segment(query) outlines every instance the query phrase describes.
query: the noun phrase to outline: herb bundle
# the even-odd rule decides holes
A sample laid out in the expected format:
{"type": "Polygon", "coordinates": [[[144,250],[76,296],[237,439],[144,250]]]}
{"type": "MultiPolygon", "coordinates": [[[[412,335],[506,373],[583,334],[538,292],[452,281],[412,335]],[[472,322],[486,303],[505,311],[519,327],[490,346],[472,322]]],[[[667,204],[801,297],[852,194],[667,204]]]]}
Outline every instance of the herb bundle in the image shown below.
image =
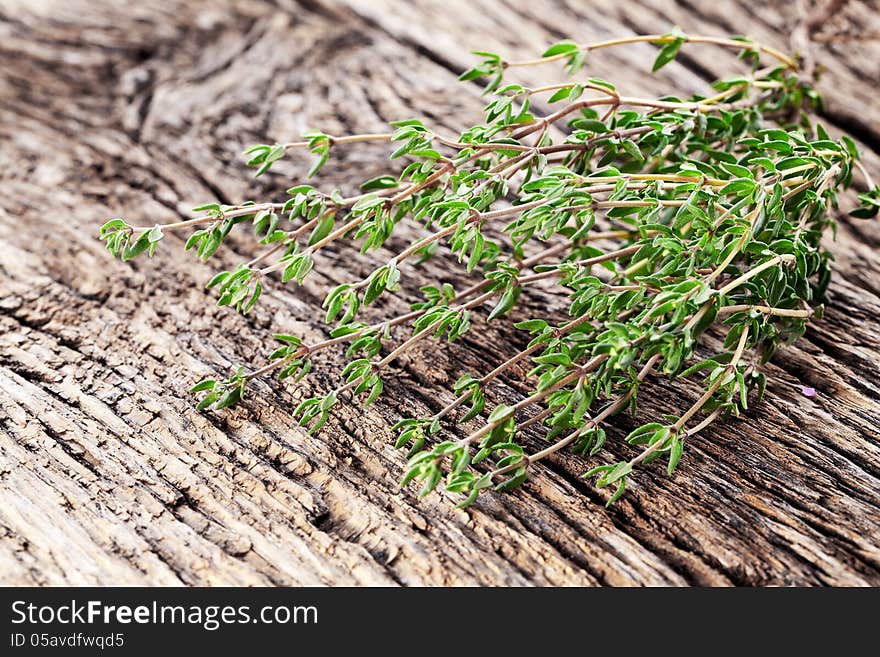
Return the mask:
{"type": "MultiPolygon", "coordinates": [[[[402,221],[419,222],[425,234],[362,280],[342,283],[325,294],[326,323],[335,325],[326,340],[307,345],[296,335],[281,334],[268,362],[225,379],[207,379],[195,385],[199,409],[221,409],[239,402],[253,378],[269,374],[297,381],[308,374],[319,351],[347,344],[344,382],[324,395],[304,400],[295,411],[300,423],[316,432],[343,397],[360,397],[366,405],[382,394],[387,365],[426,339],[457,340],[477,321],[492,321],[510,313],[523,293],[541,280],[556,286],[568,297],[569,318],[536,317],[515,324],[531,338],[526,348],[488,372],[461,373],[446,404],[429,417],[406,418],[397,423],[397,447],[408,449],[409,460],[403,482],[420,481],[425,495],[441,484],[469,505],[484,489],[510,490],[524,482],[531,465],[564,448],[593,457],[604,447],[608,418],[635,403],[649,376],[701,377],[704,392],[684,411],[641,425],[625,439],[642,450],[631,460],[599,465],[585,473],[600,487],[612,487],[609,504],[620,497],[636,465],[664,457],[670,475],[680,460],[685,442],[715,420],[746,408],[752,391],[760,399],[766,383],[761,368],[779,344],[799,338],[811,318],[819,316],[830,276],[829,253],[821,243],[840,189],[849,186],[859,156],[851,139],[834,140],[807,115],[821,101],[787,55],[749,40],[691,36],[678,32],[584,44],[561,41],[535,60],[510,62],[493,53],[476,53],[483,59],[460,79],[488,79],[484,121],[455,136],[439,134],[419,120],[397,121],[388,133],[335,136],[311,131],[298,142],[256,145],[245,152],[259,176],[295,149],[309,150],[316,159],[309,176],[319,173],[334,149],[358,142],[383,141],[393,144],[394,172],[364,182],[355,197],[299,183],[280,201],[197,207],[198,217],[156,226],[135,226],[114,218],[100,230],[110,253],[126,260],[155,250],[167,231],[195,228],[185,245],[204,260],[214,254],[235,226],[248,226],[263,249],[252,259],[209,280],[221,304],[247,314],[269,284],[305,281],[323,248],[342,239],[355,241],[363,252],[382,246],[402,221]],[[504,82],[507,69],[562,61],[571,75],[578,74],[591,51],[645,41],[660,46],[654,71],[673,60],[681,47],[708,43],[736,50],[751,72],[716,82],[707,96],[640,98],[623,95],[609,81],[593,78],[532,88],[504,82]],[[409,261],[436,256],[445,247],[475,280],[460,290],[447,283],[423,287],[410,312],[372,325],[358,320],[360,308],[398,290],[409,261]],[[531,363],[532,394],[511,405],[489,403],[492,386],[519,363],[531,363]],[[546,426],[547,447],[527,454],[518,438],[524,427],[546,426]],[[721,352],[706,354],[704,335],[710,329],[724,338],[721,352]],[[531,109],[535,98],[559,109],[538,117],[531,109]]],[[[865,174],[869,187],[855,216],[872,217],[880,208],[880,192],[865,174]]]]}

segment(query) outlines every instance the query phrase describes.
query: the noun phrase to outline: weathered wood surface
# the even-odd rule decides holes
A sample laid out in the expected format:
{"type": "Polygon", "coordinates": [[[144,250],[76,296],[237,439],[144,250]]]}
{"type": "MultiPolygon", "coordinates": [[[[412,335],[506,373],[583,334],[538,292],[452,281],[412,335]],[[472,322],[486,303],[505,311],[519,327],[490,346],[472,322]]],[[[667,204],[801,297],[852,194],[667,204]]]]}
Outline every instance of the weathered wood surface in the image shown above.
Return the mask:
{"type": "MultiPolygon", "coordinates": [[[[111,261],[93,235],[110,215],[163,222],[203,201],[278,196],[307,166],[304,160],[277,167],[281,173],[255,183],[239,161],[241,147],[256,141],[289,138],[313,126],[337,133],[380,129],[385,121],[421,115],[451,131],[479,117],[479,88],[454,82],[476,48],[529,57],[559,38],[589,39],[672,27],[711,34],[746,33],[785,49],[794,24],[791,3],[620,1],[572,2],[349,0],[338,3],[248,0],[116,2],[112,0],[0,0],[0,584],[880,584],[880,372],[880,259],[876,224],[841,221],[830,307],[799,344],[773,358],[769,398],[746,417],[711,428],[689,446],[675,478],[656,467],[645,468],[624,500],[607,512],[601,495],[580,479],[584,461],[564,455],[541,467],[516,495],[487,496],[464,512],[436,495],[421,502],[397,486],[404,458],[390,446],[389,426],[397,417],[436,408],[438,385],[511,352],[511,329],[480,330],[452,348],[429,345],[399,362],[384,400],[366,411],[342,407],[321,434],[311,438],[295,426],[290,410],[309,391],[334,385],[335,355],[301,387],[263,380],[252,398],[231,413],[199,414],[184,391],[193,380],[269,354],[272,330],[324,336],[316,307],[329,284],[369,272],[375,256],[353,258],[343,247],[320,259],[320,272],[302,288],[277,286],[247,320],[214,305],[202,286],[217,265],[194,264],[175,235],[154,259],[127,264],[111,261]],[[816,387],[816,397],[803,397],[800,386],[816,387]]],[[[812,46],[826,72],[827,121],[833,130],[848,129],[862,142],[868,168],[880,173],[879,45],[876,41],[812,46]]],[[[695,92],[735,63],[728,52],[688,50],[656,79],[647,74],[651,47],[596,54],[589,69],[633,93],[695,92]]],[[[384,147],[339,150],[325,182],[344,186],[384,171],[384,147]]],[[[681,407],[697,390],[654,381],[639,417],[681,407]]],[[[854,2],[833,23],[877,32],[878,20],[872,7],[854,2]]],[[[440,261],[412,274],[407,290],[450,275],[440,261]]],[[[239,261],[252,245],[243,237],[217,258],[226,266],[239,261]]],[[[619,439],[636,420],[620,416],[610,434],[619,439]]],[[[514,376],[500,394],[513,399],[523,388],[514,376]]],[[[611,438],[607,460],[628,452],[611,438]]],[[[390,302],[370,312],[394,311],[390,302]]]]}

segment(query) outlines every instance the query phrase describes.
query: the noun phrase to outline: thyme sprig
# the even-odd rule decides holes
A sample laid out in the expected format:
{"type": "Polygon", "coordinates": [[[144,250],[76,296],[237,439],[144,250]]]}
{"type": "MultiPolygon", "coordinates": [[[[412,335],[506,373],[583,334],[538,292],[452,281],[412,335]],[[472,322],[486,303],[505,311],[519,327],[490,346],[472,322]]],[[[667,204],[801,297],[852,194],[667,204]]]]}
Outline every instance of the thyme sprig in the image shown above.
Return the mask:
{"type": "Polygon", "coordinates": [[[525,290],[540,282],[558,289],[568,300],[568,320],[550,315],[522,320],[514,325],[531,337],[526,347],[485,373],[463,373],[450,391],[452,398],[427,417],[404,418],[395,425],[397,447],[409,450],[404,483],[419,481],[424,495],[441,485],[470,505],[484,489],[509,490],[521,485],[535,463],[565,448],[594,457],[604,448],[608,419],[635,403],[652,376],[702,379],[703,392],[684,412],[641,424],[625,438],[641,451],[629,459],[597,465],[586,473],[600,488],[613,487],[608,504],[621,497],[636,466],[664,457],[671,475],[682,457],[684,444],[717,419],[746,409],[752,392],[760,400],[767,382],[761,367],[779,345],[796,340],[821,309],[831,272],[821,237],[835,223],[830,211],[858,168],[869,185],[853,215],[870,219],[880,210],[880,192],[863,169],[851,138],[833,139],[808,117],[820,100],[788,55],[748,39],[694,36],[676,30],[668,34],[630,37],[587,44],[559,41],[536,60],[507,61],[495,53],[477,53],[482,61],[460,76],[463,81],[486,79],[484,120],[455,136],[442,135],[415,118],[393,122],[389,132],[336,136],[314,130],[298,141],[254,146],[245,151],[258,176],[299,148],[313,153],[312,176],[328,163],[333,149],[363,142],[388,142],[392,161],[403,163],[361,185],[361,194],[347,197],[302,183],[290,188],[282,201],[233,205],[208,204],[194,209],[200,216],[163,225],[135,226],[114,218],[100,230],[110,253],[126,260],[155,250],[168,231],[196,228],[185,244],[204,260],[213,256],[236,225],[249,225],[262,251],[233,270],[220,272],[207,283],[222,304],[249,313],[268,285],[305,280],[319,262],[323,248],[341,240],[359,243],[362,253],[383,246],[402,220],[418,223],[425,234],[360,280],[345,281],[326,292],[326,323],[335,325],[327,339],[307,345],[298,336],[281,334],[268,362],[224,380],[205,379],[194,386],[199,409],[221,409],[241,401],[250,380],[268,374],[299,380],[312,370],[316,353],[346,343],[348,360],[336,389],[301,402],[294,413],[313,432],[329,421],[333,407],[349,394],[371,404],[383,392],[388,364],[428,339],[457,340],[476,324],[510,315],[525,290]],[[504,80],[509,69],[562,61],[574,76],[595,50],[646,42],[660,47],[652,70],[668,65],[684,45],[710,44],[736,50],[748,64],[748,73],[716,82],[705,96],[646,98],[621,95],[612,83],[594,77],[532,88],[504,80]],[[361,309],[387,293],[400,292],[408,261],[439,255],[443,246],[477,281],[460,291],[448,283],[425,286],[408,313],[369,325],[358,320],[361,309]],[[529,362],[532,393],[512,405],[491,402],[493,387],[515,368],[529,362]],[[528,454],[521,438],[524,428],[545,426],[547,446],[528,454]],[[724,333],[722,350],[713,354],[706,333],[724,333]],[[535,100],[559,108],[540,116],[531,107],[535,100]],[[410,337],[395,341],[396,328],[406,326],[410,337]]]}

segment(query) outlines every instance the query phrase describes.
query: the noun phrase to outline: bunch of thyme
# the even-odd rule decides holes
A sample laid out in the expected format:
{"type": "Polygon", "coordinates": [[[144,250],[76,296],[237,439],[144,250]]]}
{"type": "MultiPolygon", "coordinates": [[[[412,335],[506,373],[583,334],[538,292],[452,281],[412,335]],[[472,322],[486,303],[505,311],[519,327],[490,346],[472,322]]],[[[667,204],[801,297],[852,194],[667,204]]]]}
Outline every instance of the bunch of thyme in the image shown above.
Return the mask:
{"type": "MultiPolygon", "coordinates": [[[[821,243],[840,189],[849,186],[859,156],[850,138],[833,139],[807,115],[821,101],[789,56],[745,38],[726,39],[685,35],[677,32],[590,43],[558,42],[539,59],[516,62],[488,52],[461,80],[489,79],[484,121],[455,136],[440,134],[416,119],[397,121],[388,133],[340,136],[311,131],[298,142],[254,145],[246,153],[258,176],[295,149],[307,149],[316,157],[310,176],[324,167],[333,149],[357,142],[382,141],[393,145],[394,172],[364,182],[355,197],[298,183],[279,202],[201,205],[198,217],[164,225],[134,226],[118,218],[105,223],[100,233],[112,254],[126,260],[155,249],[167,231],[195,228],[185,245],[207,260],[239,223],[249,226],[264,250],[250,261],[214,276],[206,286],[216,291],[219,304],[250,312],[267,284],[305,281],[326,246],[343,239],[359,243],[362,253],[383,245],[401,221],[418,222],[426,234],[359,281],[343,282],[325,294],[326,323],[335,325],[327,339],[308,345],[295,335],[281,335],[268,363],[223,380],[205,379],[191,389],[202,395],[198,409],[222,409],[241,400],[251,379],[268,374],[298,380],[308,374],[319,351],[347,343],[344,382],[324,395],[304,400],[295,411],[301,424],[317,431],[343,396],[359,397],[368,405],[381,394],[387,365],[426,339],[457,340],[477,321],[492,321],[511,312],[524,290],[540,281],[551,281],[568,296],[569,318],[537,317],[515,324],[532,337],[526,348],[486,373],[464,373],[453,386],[451,401],[429,417],[406,418],[397,423],[397,447],[409,450],[404,484],[417,479],[426,495],[442,482],[467,505],[484,489],[509,490],[521,485],[531,465],[564,448],[592,456],[602,450],[608,418],[634,404],[650,376],[701,377],[704,391],[685,411],[643,424],[625,438],[642,449],[634,459],[596,466],[586,473],[600,487],[614,487],[608,504],[620,497],[635,466],[665,457],[670,475],[680,460],[684,443],[716,419],[745,409],[752,391],[760,399],[766,383],[761,367],[779,344],[799,338],[811,317],[819,316],[830,275],[829,254],[821,243]],[[716,82],[707,96],[648,98],[625,96],[606,80],[591,78],[533,88],[504,82],[507,69],[562,61],[574,76],[592,51],[644,41],[660,46],[654,71],[673,60],[684,45],[709,43],[738,51],[751,72],[716,82]],[[409,313],[370,325],[357,320],[361,307],[398,288],[408,261],[437,255],[442,244],[476,280],[470,287],[426,286],[409,313]],[[522,361],[530,362],[533,392],[513,405],[487,403],[487,393],[501,375],[522,361]],[[517,436],[530,425],[546,426],[547,447],[527,455],[517,436]],[[724,334],[723,351],[706,356],[700,337],[712,326],[724,334]],[[559,109],[540,117],[531,110],[536,97],[559,109]],[[408,337],[395,343],[392,328],[409,327],[408,337]]],[[[865,172],[869,189],[855,215],[869,218],[878,212],[880,193],[865,172]]]]}

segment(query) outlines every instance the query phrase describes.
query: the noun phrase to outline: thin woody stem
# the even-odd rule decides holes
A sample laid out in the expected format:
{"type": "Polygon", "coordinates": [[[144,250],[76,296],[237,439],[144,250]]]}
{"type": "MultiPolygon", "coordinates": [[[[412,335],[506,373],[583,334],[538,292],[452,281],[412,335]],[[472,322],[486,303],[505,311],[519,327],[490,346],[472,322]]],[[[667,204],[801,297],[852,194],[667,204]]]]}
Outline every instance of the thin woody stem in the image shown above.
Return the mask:
{"type": "Polygon", "coordinates": [[[226,218],[231,218],[253,214],[262,210],[279,209],[283,208],[284,204],[280,203],[263,203],[261,204],[247,205],[237,206],[221,213],[221,215],[212,214],[192,219],[164,224],[157,224],[154,226],[131,226],[131,229],[137,231],[147,231],[152,229],[157,226],[164,230],[174,230],[212,222],[226,218]]]}
{"type": "MultiPolygon", "coordinates": [[[[671,428],[672,434],[679,434],[687,422],[709,402],[716,392],[725,383],[726,373],[718,376],[697,402],[690,407],[671,428]]],[[[742,332],[736,348],[729,363],[725,367],[725,372],[733,372],[743,355],[749,335],[749,328],[747,324],[742,332]]],[[[629,466],[634,466],[642,462],[654,453],[659,451],[667,446],[667,440],[658,440],[649,446],[636,457],[629,461],[629,466]]],[[[717,417],[721,410],[716,408],[716,411],[693,429],[690,433],[695,433],[706,426],[717,417]]]]}
{"type": "Polygon", "coordinates": [[[325,217],[332,213],[333,209],[328,211],[315,217],[298,228],[287,233],[285,239],[281,240],[272,247],[254,258],[246,264],[246,267],[251,268],[255,265],[268,259],[276,253],[288,247],[288,245],[317,224],[325,217]]]}
{"type": "MultiPolygon", "coordinates": [[[[486,385],[496,378],[502,373],[519,362],[545,346],[543,343],[536,343],[518,353],[505,361],[489,373],[478,380],[480,386],[486,385]]],[[[432,419],[441,419],[455,408],[468,400],[472,396],[473,390],[461,394],[461,395],[433,416],[432,419]]],[[[585,315],[571,321],[553,332],[558,336],[562,336],[585,323],[591,319],[589,316],[585,315]]]]}
{"type": "Polygon", "coordinates": [[[729,283],[717,290],[718,295],[725,295],[768,268],[780,265],[780,264],[794,262],[795,256],[791,254],[780,254],[762,263],[756,267],[746,272],[729,283]]]}
{"type": "MultiPolygon", "coordinates": [[[[697,402],[690,407],[679,419],[674,425],[675,431],[680,431],[692,416],[699,412],[702,408],[712,397],[715,393],[724,383],[724,376],[718,376],[714,382],[704,393],[697,402]]],[[[741,334],[736,348],[729,362],[724,368],[730,372],[734,371],[742,356],[749,336],[749,326],[746,325],[741,334]]]]}
{"type": "MultiPolygon", "coordinates": [[[[410,185],[387,200],[386,205],[391,206],[397,204],[416,193],[435,184],[447,173],[454,171],[456,167],[451,161],[447,161],[424,181],[416,185],[410,185]]],[[[517,164],[521,165],[536,154],[558,152],[568,150],[583,150],[591,146],[593,142],[606,136],[600,135],[582,144],[564,144],[556,146],[532,148],[518,156],[504,162],[501,170],[517,164]]],[[[335,230],[319,241],[309,247],[308,252],[313,253],[343,236],[363,222],[366,217],[356,217],[335,230]]],[[[682,205],[685,201],[671,200],[661,200],[656,202],[624,201],[597,201],[591,207],[599,209],[608,209],[618,207],[642,207],[658,203],[676,207],[682,205]]],[[[547,201],[539,201],[532,203],[524,204],[507,209],[475,214],[474,220],[498,218],[543,205],[547,201]]],[[[451,226],[424,239],[419,247],[414,245],[395,258],[395,264],[436,240],[455,232],[451,226]]],[[[646,126],[626,130],[616,131],[612,133],[622,138],[643,134],[651,129],[646,126]]],[[[261,275],[265,275],[284,268],[287,263],[279,262],[260,270],[261,275]]],[[[500,170],[496,167],[489,172],[496,173],[500,170]]],[[[597,191],[611,191],[600,187],[597,191]]],[[[587,209],[577,206],[571,209],[587,209]]],[[[362,288],[366,283],[362,282],[358,284],[362,288]]]]}
{"type": "MultiPolygon", "coordinates": [[[[705,44],[711,44],[741,50],[757,50],[773,57],[792,69],[797,69],[797,64],[795,60],[774,48],[762,45],[754,42],[703,36],[691,36],[677,37],[673,35],[652,34],[601,41],[585,44],[578,46],[582,50],[588,52],[600,49],[641,42],[648,42],[656,44],[664,44],[673,42],[681,37],[684,43],[705,44]]],[[[568,52],[532,60],[505,62],[505,67],[519,67],[539,65],[568,58],[568,52]]]]}
{"type": "MultiPolygon", "coordinates": [[[[247,215],[266,210],[283,210],[285,203],[269,202],[265,203],[234,206],[218,214],[209,214],[201,217],[164,224],[158,224],[151,226],[129,226],[133,231],[147,231],[157,226],[164,230],[175,230],[220,220],[247,215]]],[[[369,196],[376,195],[381,195],[396,191],[391,188],[374,192],[343,198],[338,204],[328,200],[328,205],[335,207],[348,207],[369,196]]]]}
{"type": "MultiPolygon", "coordinates": [[[[506,360],[490,372],[479,379],[478,381],[481,386],[490,382],[496,378],[501,374],[529,356],[544,346],[540,344],[535,344],[519,352],[514,356],[506,360]]],[[[467,392],[463,393],[432,416],[431,420],[438,420],[443,418],[456,408],[471,398],[474,390],[470,389],[467,392]]]]}
{"type": "MultiPolygon", "coordinates": [[[[631,255],[640,249],[642,245],[634,245],[610,251],[601,255],[568,263],[561,263],[557,265],[547,265],[551,267],[561,267],[567,265],[582,267],[586,267],[631,255]]],[[[521,284],[526,284],[560,275],[565,272],[559,269],[552,269],[534,274],[521,277],[517,280],[521,284]]]]}
{"type": "MultiPolygon", "coordinates": [[[[597,427],[603,421],[616,413],[627,404],[635,392],[634,386],[617,398],[600,413],[564,438],[542,450],[531,455],[526,456],[521,460],[490,472],[491,478],[501,476],[521,467],[530,465],[547,457],[563,449],[579,438],[584,432],[597,427]]],[[[636,377],[639,382],[644,381],[662,356],[656,354],[649,359],[639,372],[636,377]]]]}
{"type": "MultiPolygon", "coordinates": [[[[353,143],[373,141],[389,141],[392,137],[391,133],[367,133],[342,136],[335,136],[325,135],[331,145],[347,143],[353,143]]],[[[285,149],[307,147],[310,145],[310,141],[299,141],[297,142],[290,142],[283,144],[285,149]]]]}
{"type": "Polygon", "coordinates": [[[854,159],[853,162],[855,166],[860,172],[864,178],[867,185],[869,189],[873,189],[875,186],[873,179],[871,175],[858,159],[854,159]]]}
{"type": "MultiPolygon", "coordinates": [[[[388,321],[379,322],[362,328],[351,334],[325,340],[308,346],[304,346],[292,354],[283,358],[269,363],[258,369],[246,374],[247,379],[252,379],[279,368],[298,358],[309,355],[327,348],[359,337],[370,331],[380,330],[386,326],[391,328],[415,319],[426,312],[420,309],[412,311],[388,321]]],[[[566,249],[567,245],[563,243],[547,249],[529,258],[522,261],[521,266],[525,268],[531,267],[547,257],[558,254],[566,249]]],[[[484,280],[467,288],[455,296],[451,301],[460,301],[485,290],[493,281],[484,280]]]]}
{"type": "Polygon", "coordinates": [[[488,422],[479,429],[471,433],[458,441],[459,445],[467,445],[475,442],[492,431],[519,411],[533,404],[541,401],[554,392],[592,372],[609,357],[604,354],[592,358],[586,363],[575,368],[568,374],[552,385],[521,400],[509,408],[507,413],[501,418],[492,422],[488,422]]]}

